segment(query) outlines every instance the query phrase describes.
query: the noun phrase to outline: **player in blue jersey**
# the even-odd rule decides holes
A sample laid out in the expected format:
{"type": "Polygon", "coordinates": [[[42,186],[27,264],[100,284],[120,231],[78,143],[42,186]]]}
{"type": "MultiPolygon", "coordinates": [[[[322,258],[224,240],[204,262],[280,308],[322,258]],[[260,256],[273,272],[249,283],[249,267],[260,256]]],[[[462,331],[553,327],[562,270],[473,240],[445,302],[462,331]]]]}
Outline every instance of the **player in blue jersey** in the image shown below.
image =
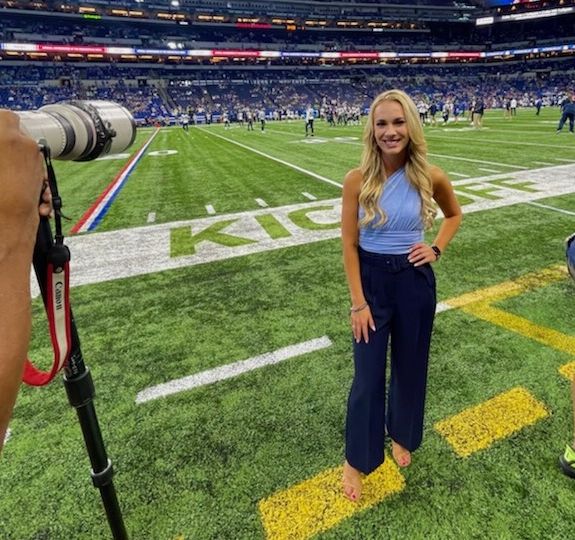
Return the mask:
{"type": "MultiPolygon", "coordinates": [[[[564,452],[559,459],[559,463],[562,470],[567,476],[575,478],[575,434],[574,435],[573,444],[567,444],[564,452]]],[[[568,270],[574,281],[575,279],[575,233],[566,239],[566,254],[568,270]]],[[[574,432],[575,433],[575,376],[571,383],[571,396],[573,412],[574,432]]]]}

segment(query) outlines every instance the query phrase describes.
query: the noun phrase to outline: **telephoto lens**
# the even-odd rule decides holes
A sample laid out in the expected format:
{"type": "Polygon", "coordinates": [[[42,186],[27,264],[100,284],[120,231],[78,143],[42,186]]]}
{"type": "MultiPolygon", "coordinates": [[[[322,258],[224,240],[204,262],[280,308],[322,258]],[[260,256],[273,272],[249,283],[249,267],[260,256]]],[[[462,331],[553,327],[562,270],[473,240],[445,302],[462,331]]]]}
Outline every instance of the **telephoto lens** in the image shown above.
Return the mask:
{"type": "Polygon", "coordinates": [[[62,160],[89,161],[105,155],[123,152],[133,143],[136,135],[136,124],[130,112],[124,107],[113,102],[96,100],[87,101],[73,100],[44,106],[35,111],[16,111],[20,118],[22,131],[37,141],[49,147],[52,158],[62,160]]]}

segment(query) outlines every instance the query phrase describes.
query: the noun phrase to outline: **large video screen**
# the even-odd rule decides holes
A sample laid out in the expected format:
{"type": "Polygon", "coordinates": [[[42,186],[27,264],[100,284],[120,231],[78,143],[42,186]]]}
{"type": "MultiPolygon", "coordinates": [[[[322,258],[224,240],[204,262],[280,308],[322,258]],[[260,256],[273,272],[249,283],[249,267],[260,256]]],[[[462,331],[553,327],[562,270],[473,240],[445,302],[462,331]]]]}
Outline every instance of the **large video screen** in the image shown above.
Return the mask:
{"type": "Polygon", "coordinates": [[[526,4],[533,3],[539,0],[485,0],[485,4],[489,7],[494,7],[511,5],[518,4],[526,4]]]}

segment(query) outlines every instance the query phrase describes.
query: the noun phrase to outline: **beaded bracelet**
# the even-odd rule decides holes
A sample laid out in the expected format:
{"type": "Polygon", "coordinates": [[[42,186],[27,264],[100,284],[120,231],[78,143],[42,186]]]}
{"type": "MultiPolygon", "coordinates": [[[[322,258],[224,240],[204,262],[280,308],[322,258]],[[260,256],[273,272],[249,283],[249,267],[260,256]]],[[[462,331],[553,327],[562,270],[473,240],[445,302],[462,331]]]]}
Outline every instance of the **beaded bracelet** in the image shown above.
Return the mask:
{"type": "Polygon", "coordinates": [[[354,308],[355,307],[351,307],[350,309],[350,313],[356,313],[363,310],[364,309],[368,306],[368,302],[367,301],[365,302],[359,306],[354,308]]]}

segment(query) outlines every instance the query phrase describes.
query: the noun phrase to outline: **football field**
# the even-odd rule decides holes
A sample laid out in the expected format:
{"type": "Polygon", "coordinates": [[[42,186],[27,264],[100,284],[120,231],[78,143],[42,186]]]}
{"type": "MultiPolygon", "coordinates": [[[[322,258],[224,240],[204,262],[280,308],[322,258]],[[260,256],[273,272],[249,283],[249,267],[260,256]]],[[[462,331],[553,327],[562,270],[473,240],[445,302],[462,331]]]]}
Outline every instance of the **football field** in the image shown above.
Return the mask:
{"type": "MultiPolygon", "coordinates": [[[[345,500],[339,493],[347,396],[353,375],[348,291],[342,266],[339,233],[341,186],[346,172],[360,163],[362,127],[316,125],[315,137],[304,137],[304,121],[267,123],[265,131],[217,125],[189,128],[141,129],[132,148],[122,155],[85,163],[56,163],[72,257],[72,304],[84,355],[96,383],[96,407],[106,445],[116,471],[115,482],[129,535],[133,540],[384,539],[573,539],[575,483],[561,474],[556,461],[573,432],[569,381],[575,370],[575,285],[565,270],[564,239],[575,230],[575,134],[554,134],[560,111],[550,107],[537,117],[533,109],[523,109],[510,121],[499,111],[489,111],[479,132],[463,121],[425,128],[431,162],[447,171],[465,213],[462,227],[435,269],[439,302],[431,353],[424,438],[410,468],[399,470],[390,459],[368,479],[360,506],[345,500]],[[119,174],[131,161],[133,169],[123,181],[119,174]],[[116,186],[97,204],[105,191],[117,178],[116,186]]],[[[46,388],[22,388],[0,464],[0,540],[100,540],[111,538],[98,493],[93,487],[79,425],[59,379],[46,388]]],[[[45,368],[53,358],[41,302],[35,298],[31,358],[45,368]]]]}

